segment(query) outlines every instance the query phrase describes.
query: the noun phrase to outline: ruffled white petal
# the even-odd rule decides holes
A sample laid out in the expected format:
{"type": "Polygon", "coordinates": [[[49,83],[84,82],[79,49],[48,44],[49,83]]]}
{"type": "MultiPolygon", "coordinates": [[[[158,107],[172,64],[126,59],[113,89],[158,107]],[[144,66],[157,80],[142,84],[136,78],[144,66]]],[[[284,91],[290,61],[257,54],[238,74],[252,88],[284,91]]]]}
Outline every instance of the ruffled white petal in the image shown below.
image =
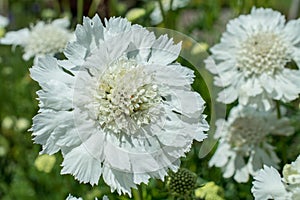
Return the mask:
{"type": "Polygon", "coordinates": [[[130,34],[121,34],[116,36],[112,39],[110,39],[105,43],[99,46],[99,48],[95,49],[92,51],[92,55],[89,57],[87,57],[86,61],[83,65],[85,66],[92,67],[99,70],[102,72],[107,69],[108,65],[112,63],[117,60],[125,53],[128,48],[130,41],[130,36],[132,33],[130,34]],[[122,45],[117,45],[120,43],[120,39],[122,41],[122,45]]]}
{"type": "Polygon", "coordinates": [[[251,19],[252,17],[253,24],[249,25],[250,24],[245,24],[247,27],[247,25],[252,27],[253,29],[258,31],[262,29],[264,31],[282,31],[280,30],[284,28],[285,19],[283,15],[280,12],[272,10],[273,9],[267,8],[268,9],[260,8],[252,8],[251,13],[251,19]]]}
{"type": "Polygon", "coordinates": [[[256,200],[266,200],[270,199],[281,200],[286,199],[287,193],[283,184],[281,181],[281,179],[280,175],[277,170],[272,167],[269,167],[265,165],[264,168],[259,171],[258,174],[254,177],[253,186],[251,190],[256,200]]]}
{"type": "Polygon", "coordinates": [[[57,19],[53,20],[52,24],[59,27],[64,28],[68,28],[70,25],[70,20],[67,18],[59,18],[61,19],[57,19]]]}
{"type": "Polygon", "coordinates": [[[236,88],[234,88],[230,86],[231,87],[228,87],[222,90],[218,95],[218,96],[217,100],[226,104],[228,104],[232,103],[237,99],[238,95],[237,91],[234,89],[236,88]]]}
{"type": "Polygon", "coordinates": [[[58,138],[55,135],[56,132],[62,133],[66,135],[68,135],[68,133],[62,132],[66,130],[67,132],[72,131],[72,123],[73,122],[68,119],[72,119],[73,114],[72,112],[64,111],[60,111],[56,112],[51,110],[41,110],[41,112],[33,118],[33,125],[31,129],[32,132],[33,130],[34,141],[35,143],[43,145],[43,149],[41,153],[53,154],[60,150],[60,146],[56,143],[58,138]],[[65,129],[64,130],[62,131],[61,129],[65,129]],[[51,119],[50,121],[47,119],[51,119]]]}
{"type": "Polygon", "coordinates": [[[80,197],[81,198],[77,198],[73,196],[72,196],[70,193],[66,199],[67,200],[84,200],[80,197]]]}
{"type": "Polygon", "coordinates": [[[171,63],[177,59],[181,49],[181,43],[174,45],[173,39],[170,39],[166,36],[168,35],[162,35],[156,40],[152,46],[151,57],[150,57],[148,62],[151,63],[156,63],[162,65],[166,65],[171,63]]]}
{"type": "Polygon", "coordinates": [[[26,45],[26,43],[30,33],[29,29],[25,28],[17,31],[11,31],[6,33],[5,37],[4,37],[0,39],[0,43],[3,44],[17,46],[19,45],[22,46],[26,45]]]}
{"type": "Polygon", "coordinates": [[[39,82],[40,86],[47,85],[48,82],[53,80],[59,82],[64,83],[70,86],[74,85],[74,77],[68,73],[64,73],[64,72],[63,68],[58,65],[56,59],[50,56],[45,56],[47,57],[41,58],[39,59],[37,65],[36,65],[29,69],[31,78],[36,81],[39,82]]]}
{"type": "Polygon", "coordinates": [[[300,41],[300,37],[298,33],[299,33],[300,29],[300,19],[296,19],[298,20],[290,20],[286,25],[284,28],[284,32],[287,39],[294,45],[298,45],[300,41]]]}
{"type": "Polygon", "coordinates": [[[77,66],[83,64],[85,58],[87,54],[87,49],[83,48],[85,47],[77,43],[68,43],[64,52],[65,56],[74,64],[77,66]]]}
{"type": "Polygon", "coordinates": [[[152,49],[152,47],[156,39],[154,33],[149,31],[143,28],[137,27],[132,30],[134,33],[135,34],[131,34],[131,43],[129,44],[129,48],[127,49],[127,53],[129,57],[136,57],[136,58],[139,62],[144,63],[148,62],[149,56],[150,58],[150,53],[152,49]]]}
{"type": "Polygon", "coordinates": [[[37,93],[38,96],[40,101],[39,106],[40,107],[57,110],[68,110],[72,109],[72,97],[73,91],[69,86],[64,83],[59,82],[54,80],[50,80],[49,82],[43,84],[43,90],[39,90],[37,93]],[[62,94],[61,91],[66,91],[62,94]]]}
{"type": "Polygon", "coordinates": [[[205,103],[204,101],[199,94],[194,92],[189,91],[175,90],[170,91],[170,93],[171,98],[169,102],[170,102],[170,105],[174,107],[174,111],[176,111],[188,117],[193,117],[200,116],[204,109],[204,105],[205,103]],[[194,102],[194,104],[189,103],[191,102],[194,102]]]}
{"type": "Polygon", "coordinates": [[[230,148],[229,144],[225,143],[220,143],[217,149],[212,158],[211,158],[209,162],[209,166],[211,167],[215,165],[217,167],[223,167],[228,163],[230,156],[231,158],[234,154],[234,152],[230,150],[230,148]]]}
{"type": "Polygon", "coordinates": [[[187,88],[185,89],[191,88],[190,84],[192,83],[195,76],[193,71],[187,68],[182,67],[180,64],[174,63],[176,64],[173,64],[162,67],[162,65],[156,64],[151,64],[146,66],[146,70],[150,73],[154,73],[154,81],[158,84],[162,85],[166,85],[169,87],[183,88],[182,89],[187,88]],[[169,77],[173,77],[170,80],[169,77]]]}
{"type": "Polygon", "coordinates": [[[62,164],[63,168],[60,174],[72,174],[75,178],[81,182],[86,183],[90,183],[91,185],[98,184],[99,179],[102,173],[102,165],[101,160],[105,159],[104,158],[103,151],[103,147],[100,142],[104,140],[104,136],[99,133],[93,135],[79,146],[72,149],[68,152],[64,154],[64,160],[62,164]]]}
{"type": "Polygon", "coordinates": [[[131,23],[127,20],[123,18],[119,17],[115,18],[116,17],[113,17],[107,20],[106,18],[104,22],[105,24],[105,30],[104,35],[105,39],[109,39],[112,38],[121,33],[123,33],[131,30],[131,23]]]}
{"type": "Polygon", "coordinates": [[[236,171],[234,175],[234,179],[239,183],[244,183],[248,181],[249,179],[249,171],[248,167],[245,162],[244,158],[240,155],[238,155],[235,159],[235,167],[236,171]]]}
{"type": "Polygon", "coordinates": [[[5,16],[0,15],[0,27],[4,28],[5,27],[9,24],[9,22],[8,18],[4,17],[5,16]]]}

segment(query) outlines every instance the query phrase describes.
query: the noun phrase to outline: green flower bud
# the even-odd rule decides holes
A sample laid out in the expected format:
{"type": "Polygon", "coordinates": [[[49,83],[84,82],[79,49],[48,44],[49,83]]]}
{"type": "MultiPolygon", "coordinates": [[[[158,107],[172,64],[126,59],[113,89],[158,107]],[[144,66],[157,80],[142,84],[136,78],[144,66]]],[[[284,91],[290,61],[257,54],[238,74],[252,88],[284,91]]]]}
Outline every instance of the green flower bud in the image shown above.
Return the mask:
{"type": "Polygon", "coordinates": [[[173,173],[169,176],[168,185],[169,188],[171,192],[172,192],[179,195],[185,195],[191,192],[195,187],[196,182],[197,178],[197,175],[187,169],[179,169],[178,172],[174,173],[173,173]]]}

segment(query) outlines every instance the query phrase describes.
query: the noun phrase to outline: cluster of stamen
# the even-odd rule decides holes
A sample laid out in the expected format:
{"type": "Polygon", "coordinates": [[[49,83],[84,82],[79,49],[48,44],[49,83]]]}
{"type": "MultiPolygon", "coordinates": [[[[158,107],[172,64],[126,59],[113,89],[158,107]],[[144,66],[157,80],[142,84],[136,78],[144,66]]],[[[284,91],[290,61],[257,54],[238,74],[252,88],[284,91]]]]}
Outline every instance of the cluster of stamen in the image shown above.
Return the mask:
{"type": "Polygon", "coordinates": [[[25,47],[25,51],[31,52],[34,54],[48,54],[61,52],[63,50],[70,39],[70,33],[66,30],[62,29],[64,28],[57,27],[51,24],[47,24],[43,26],[38,26],[34,27],[31,31],[30,36],[25,47]]]}
{"type": "Polygon", "coordinates": [[[229,132],[230,132],[228,139],[232,147],[241,147],[244,145],[260,144],[264,139],[268,132],[267,128],[263,122],[262,123],[263,118],[257,118],[241,117],[239,118],[238,118],[231,124],[229,132]]]}
{"type": "Polygon", "coordinates": [[[123,132],[127,134],[133,134],[144,125],[146,125],[158,118],[158,114],[155,108],[162,100],[159,94],[157,85],[152,83],[152,76],[144,72],[143,67],[139,65],[133,60],[129,60],[123,57],[110,66],[100,79],[99,89],[97,97],[96,97],[100,105],[97,109],[98,115],[98,120],[102,128],[117,133],[123,132]]]}
{"type": "Polygon", "coordinates": [[[287,63],[291,61],[291,54],[288,46],[279,35],[274,33],[268,32],[261,32],[248,37],[246,40],[241,43],[240,49],[237,55],[237,63],[236,68],[241,71],[247,76],[256,75],[260,75],[263,73],[274,74],[278,70],[284,68],[287,63]]]}

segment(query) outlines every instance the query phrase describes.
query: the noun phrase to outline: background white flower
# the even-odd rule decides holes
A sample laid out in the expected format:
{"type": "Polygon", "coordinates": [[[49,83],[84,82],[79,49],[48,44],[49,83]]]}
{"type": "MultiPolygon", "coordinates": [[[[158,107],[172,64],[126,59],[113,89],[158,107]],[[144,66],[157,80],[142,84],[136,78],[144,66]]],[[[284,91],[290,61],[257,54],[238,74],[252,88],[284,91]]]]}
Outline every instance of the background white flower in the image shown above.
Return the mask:
{"type": "Polygon", "coordinates": [[[300,157],[299,155],[295,162],[285,165],[283,171],[283,179],[280,175],[277,170],[271,167],[266,166],[258,172],[256,176],[254,177],[253,186],[251,190],[256,200],[266,200],[270,199],[279,200],[298,200],[300,196],[300,157]]]}
{"type": "Polygon", "coordinates": [[[249,174],[254,175],[256,171],[262,168],[263,164],[271,166],[277,167],[279,160],[274,151],[274,147],[267,143],[266,139],[267,135],[289,135],[294,132],[294,128],[289,124],[289,120],[286,118],[277,119],[276,114],[271,112],[262,111],[258,111],[251,107],[236,106],[232,109],[227,120],[220,119],[216,121],[217,130],[216,128],[215,138],[219,140],[218,148],[209,162],[209,166],[221,167],[225,178],[233,177],[237,182],[247,182],[249,178],[249,174]]]}
{"type": "Polygon", "coordinates": [[[4,17],[5,16],[0,15],[0,28],[5,28],[9,23],[9,22],[8,18],[4,17]]]}
{"type": "MultiPolygon", "coordinates": [[[[150,16],[151,20],[151,23],[154,25],[161,23],[163,19],[160,7],[158,2],[156,0],[155,4],[155,7],[150,16]]],[[[171,10],[177,10],[178,8],[182,8],[186,6],[190,1],[191,0],[173,0],[172,3],[172,8],[171,10]]],[[[171,5],[171,0],[162,0],[162,5],[165,12],[168,12],[170,9],[171,5]]]]}
{"type": "MultiPolygon", "coordinates": [[[[66,199],[67,200],[83,200],[81,197],[77,198],[73,196],[72,196],[70,193],[66,199]]],[[[109,200],[107,196],[104,195],[102,199],[103,200],[109,200]]],[[[95,198],[95,200],[98,200],[98,198],[95,198]]]]}
{"type": "Polygon", "coordinates": [[[166,35],[156,38],[154,34],[137,25],[131,25],[126,19],[118,18],[111,18],[105,21],[105,26],[101,24],[100,17],[96,16],[92,19],[84,18],[82,26],[78,25],[75,32],[77,41],[68,44],[65,53],[67,60],[58,61],[50,56],[39,60],[38,65],[30,69],[31,77],[38,82],[43,89],[38,91],[40,111],[33,119],[32,129],[35,142],[44,146],[41,153],[53,154],[61,150],[64,158],[61,174],[72,174],[81,182],[93,184],[97,184],[101,175],[112,191],[131,194],[131,188],[136,188],[136,184],[147,183],[150,177],[158,178],[163,180],[169,169],[176,171],[180,164],[180,157],[190,150],[193,140],[201,141],[207,136],[202,132],[208,130],[208,125],[203,114],[204,102],[199,94],[191,91],[191,86],[194,76],[193,71],[174,62],[180,53],[180,44],[175,44],[166,35]]]}
{"type": "Polygon", "coordinates": [[[80,197],[81,198],[77,198],[73,196],[72,196],[70,193],[66,199],[67,200],[84,200],[80,197]]]}
{"type": "Polygon", "coordinates": [[[216,75],[214,84],[225,88],[219,94],[218,101],[228,104],[234,102],[237,98],[240,104],[245,105],[251,105],[260,109],[268,110],[272,107],[273,99],[288,102],[297,98],[300,91],[300,73],[299,69],[286,68],[287,64],[293,62],[300,67],[300,49],[298,45],[300,38],[299,32],[300,30],[300,19],[296,20],[292,20],[285,24],[285,17],[278,12],[271,9],[253,8],[250,15],[242,15],[228,23],[226,32],[222,36],[220,43],[211,48],[212,55],[206,61],[206,68],[216,75]]]}
{"type": "Polygon", "coordinates": [[[290,199],[288,194],[282,181],[280,175],[277,170],[272,167],[267,167],[269,166],[264,165],[264,169],[261,169],[254,178],[253,185],[251,191],[256,199],[259,200],[267,200],[271,199],[280,200],[285,200],[290,199]]]}
{"type": "Polygon", "coordinates": [[[295,161],[290,164],[286,164],[283,169],[283,181],[288,184],[291,185],[296,185],[300,187],[300,156],[298,156],[298,157],[295,161]]]}
{"type": "Polygon", "coordinates": [[[5,28],[9,23],[9,22],[8,18],[4,17],[5,16],[0,15],[0,38],[3,37],[4,33],[5,35],[5,28]]]}
{"type": "Polygon", "coordinates": [[[17,31],[13,31],[7,32],[4,38],[0,39],[0,43],[3,44],[17,46],[22,46],[24,49],[23,59],[28,60],[33,57],[38,57],[46,55],[54,55],[55,53],[62,52],[69,41],[73,38],[73,34],[67,29],[70,24],[69,19],[65,18],[55,20],[50,23],[46,23],[42,21],[40,21],[35,25],[28,28],[24,28],[17,31]]]}

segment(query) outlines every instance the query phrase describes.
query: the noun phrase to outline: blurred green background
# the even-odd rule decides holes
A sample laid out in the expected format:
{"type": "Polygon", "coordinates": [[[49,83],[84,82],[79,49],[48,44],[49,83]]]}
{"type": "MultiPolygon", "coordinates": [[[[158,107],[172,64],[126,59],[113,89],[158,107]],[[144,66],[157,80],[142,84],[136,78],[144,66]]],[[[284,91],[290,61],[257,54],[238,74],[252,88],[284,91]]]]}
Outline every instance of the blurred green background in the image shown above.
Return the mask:
{"type": "MultiPolygon", "coordinates": [[[[22,48],[17,47],[12,51],[11,46],[0,45],[0,154],[0,200],[7,200],[35,200],[46,199],[57,200],[64,199],[70,193],[76,196],[81,196],[85,199],[90,200],[96,197],[101,198],[105,193],[111,199],[128,199],[128,197],[120,197],[116,194],[110,194],[110,189],[102,181],[94,188],[89,185],[80,184],[71,176],[67,175],[61,176],[60,171],[61,155],[57,154],[51,157],[39,157],[40,145],[33,144],[31,134],[28,130],[32,123],[31,119],[37,113],[38,107],[37,95],[35,93],[39,88],[38,84],[29,77],[29,68],[33,65],[33,60],[27,61],[22,60],[22,48]]],[[[35,23],[39,20],[49,20],[68,15],[72,20],[71,28],[74,29],[76,23],[81,22],[81,15],[93,16],[97,12],[102,18],[113,16],[127,16],[132,22],[147,26],[152,26],[150,16],[154,8],[155,1],[113,0],[89,0],[85,1],[67,0],[0,0],[0,14],[9,17],[10,23],[5,31],[17,30],[35,23]]],[[[295,1],[288,0],[284,1],[280,0],[191,0],[187,6],[174,11],[165,12],[165,21],[155,26],[177,30],[188,35],[197,41],[207,43],[208,47],[218,42],[221,34],[225,29],[227,21],[243,13],[248,13],[253,6],[260,7],[269,7],[278,10],[289,18],[298,17],[298,7],[294,5],[295,1]]],[[[242,199],[253,199],[250,192],[251,180],[245,184],[237,184],[231,179],[223,179],[220,170],[216,168],[209,169],[207,164],[211,154],[202,159],[197,158],[200,144],[195,144],[191,152],[182,161],[182,167],[189,169],[197,174],[199,186],[203,183],[213,181],[222,188],[220,194],[225,199],[235,200],[242,199]]],[[[168,189],[165,183],[152,179],[149,185],[142,185],[145,199],[174,199],[177,198],[169,194],[168,189]]],[[[278,157],[284,158],[284,162],[294,160],[299,152],[299,135],[291,139],[286,139],[277,146],[278,157]],[[292,151],[287,151],[284,146],[284,142],[295,146],[292,151]]],[[[135,196],[137,192],[133,191],[135,196]]]]}

